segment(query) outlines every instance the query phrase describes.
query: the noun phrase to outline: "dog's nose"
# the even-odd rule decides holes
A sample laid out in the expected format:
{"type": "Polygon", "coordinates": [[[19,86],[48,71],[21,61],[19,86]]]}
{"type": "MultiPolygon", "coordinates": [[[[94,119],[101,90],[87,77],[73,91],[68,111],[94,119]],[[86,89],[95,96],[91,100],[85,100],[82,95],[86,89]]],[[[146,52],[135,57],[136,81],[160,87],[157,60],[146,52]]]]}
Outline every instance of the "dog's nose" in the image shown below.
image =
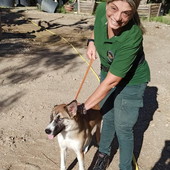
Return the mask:
{"type": "Polygon", "coordinates": [[[52,133],[51,132],[51,130],[49,129],[45,129],[45,132],[48,134],[52,133]]]}

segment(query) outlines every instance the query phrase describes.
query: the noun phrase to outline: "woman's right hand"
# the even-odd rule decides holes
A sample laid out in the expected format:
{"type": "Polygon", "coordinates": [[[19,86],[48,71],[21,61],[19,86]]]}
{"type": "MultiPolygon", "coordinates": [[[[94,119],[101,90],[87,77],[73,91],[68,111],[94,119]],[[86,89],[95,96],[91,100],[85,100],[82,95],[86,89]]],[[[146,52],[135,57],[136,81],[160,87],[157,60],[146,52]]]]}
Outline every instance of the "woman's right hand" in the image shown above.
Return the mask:
{"type": "Polygon", "coordinates": [[[87,53],[87,58],[91,60],[91,59],[94,60],[97,58],[96,55],[96,48],[94,44],[95,43],[91,41],[91,43],[90,41],[87,48],[87,52],[86,55],[87,53]]]}

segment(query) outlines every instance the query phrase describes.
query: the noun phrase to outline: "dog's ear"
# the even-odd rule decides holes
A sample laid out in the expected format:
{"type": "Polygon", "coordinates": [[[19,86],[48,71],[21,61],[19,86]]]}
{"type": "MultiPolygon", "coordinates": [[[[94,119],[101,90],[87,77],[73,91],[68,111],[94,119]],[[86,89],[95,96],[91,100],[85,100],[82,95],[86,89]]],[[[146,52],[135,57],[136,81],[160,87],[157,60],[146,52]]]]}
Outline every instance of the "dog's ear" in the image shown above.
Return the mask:
{"type": "Polygon", "coordinates": [[[52,122],[54,116],[53,116],[55,113],[55,107],[58,105],[55,105],[51,112],[50,118],[50,122],[52,122]]]}
{"type": "Polygon", "coordinates": [[[73,101],[65,106],[67,110],[70,117],[73,118],[75,115],[76,117],[77,111],[77,102],[78,101],[74,100],[73,101]]]}
{"type": "Polygon", "coordinates": [[[55,108],[56,107],[59,105],[55,105],[52,110],[51,114],[55,114],[56,113],[55,108]]]}

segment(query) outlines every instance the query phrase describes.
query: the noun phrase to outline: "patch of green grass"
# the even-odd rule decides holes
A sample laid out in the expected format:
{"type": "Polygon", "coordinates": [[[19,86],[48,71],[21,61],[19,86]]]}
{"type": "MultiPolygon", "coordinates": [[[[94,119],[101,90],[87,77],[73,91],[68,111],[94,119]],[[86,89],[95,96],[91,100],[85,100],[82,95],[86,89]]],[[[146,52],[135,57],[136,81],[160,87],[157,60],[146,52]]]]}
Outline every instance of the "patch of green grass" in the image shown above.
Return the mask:
{"type": "Polygon", "coordinates": [[[170,15],[165,15],[167,16],[162,16],[154,17],[150,18],[150,21],[160,22],[165,24],[170,25],[170,15]]]}

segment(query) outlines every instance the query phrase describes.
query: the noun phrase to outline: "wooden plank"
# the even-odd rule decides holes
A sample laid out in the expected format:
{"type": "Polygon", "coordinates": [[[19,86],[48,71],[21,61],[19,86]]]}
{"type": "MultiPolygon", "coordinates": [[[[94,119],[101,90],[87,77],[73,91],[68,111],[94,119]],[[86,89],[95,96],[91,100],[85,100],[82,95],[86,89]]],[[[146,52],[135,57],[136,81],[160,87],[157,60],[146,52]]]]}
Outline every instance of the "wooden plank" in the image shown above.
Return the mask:
{"type": "Polygon", "coordinates": [[[157,3],[155,4],[151,4],[151,17],[154,17],[159,16],[160,10],[162,4],[161,3],[157,3]]]}
{"type": "Polygon", "coordinates": [[[94,7],[95,3],[95,0],[78,0],[78,13],[87,13],[92,14],[93,12],[94,7]]]}
{"type": "Polygon", "coordinates": [[[145,5],[139,5],[138,12],[139,16],[142,17],[149,18],[149,10],[150,6],[147,4],[143,4],[145,5]]]}
{"type": "Polygon", "coordinates": [[[161,3],[151,3],[153,4],[149,4],[139,5],[138,12],[139,16],[141,17],[145,17],[149,19],[151,18],[149,17],[154,17],[159,16],[160,11],[161,7],[161,3]]]}

